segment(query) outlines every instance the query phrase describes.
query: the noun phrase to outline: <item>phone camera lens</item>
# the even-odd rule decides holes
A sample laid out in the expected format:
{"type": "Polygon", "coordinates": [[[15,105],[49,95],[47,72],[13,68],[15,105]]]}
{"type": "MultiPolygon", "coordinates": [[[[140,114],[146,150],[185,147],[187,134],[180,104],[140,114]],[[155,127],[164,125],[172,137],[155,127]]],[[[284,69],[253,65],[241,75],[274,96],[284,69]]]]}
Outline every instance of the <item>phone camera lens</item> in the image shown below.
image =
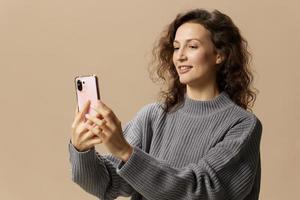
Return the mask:
{"type": "Polygon", "coordinates": [[[79,80],[77,80],[77,89],[80,91],[82,91],[82,82],[79,80]]]}

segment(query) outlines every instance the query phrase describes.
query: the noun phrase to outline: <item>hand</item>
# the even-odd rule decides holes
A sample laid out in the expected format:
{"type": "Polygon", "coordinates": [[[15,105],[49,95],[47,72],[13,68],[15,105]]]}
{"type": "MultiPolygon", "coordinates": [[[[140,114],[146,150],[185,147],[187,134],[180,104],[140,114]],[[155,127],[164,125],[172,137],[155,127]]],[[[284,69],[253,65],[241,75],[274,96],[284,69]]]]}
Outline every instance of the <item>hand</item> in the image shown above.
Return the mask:
{"type": "MultiPolygon", "coordinates": [[[[87,102],[86,102],[81,112],[80,113],[76,107],[75,116],[75,117],[71,127],[71,142],[78,151],[85,151],[90,149],[96,145],[102,143],[102,140],[98,137],[91,131],[86,127],[91,127],[92,122],[89,120],[85,120],[85,119],[84,115],[88,112],[90,105],[90,101],[89,101],[87,102]]],[[[94,131],[98,131],[98,127],[93,127],[94,131]]]]}
{"type": "Polygon", "coordinates": [[[126,162],[129,158],[132,153],[133,149],[131,145],[127,142],[123,135],[122,127],[121,122],[116,116],[112,110],[102,102],[99,100],[96,108],[91,107],[99,114],[96,116],[92,116],[88,114],[85,115],[87,119],[91,121],[93,124],[87,126],[88,130],[98,136],[110,152],[112,154],[116,157],[126,162]],[[96,126],[99,129],[95,129],[96,126]]]}

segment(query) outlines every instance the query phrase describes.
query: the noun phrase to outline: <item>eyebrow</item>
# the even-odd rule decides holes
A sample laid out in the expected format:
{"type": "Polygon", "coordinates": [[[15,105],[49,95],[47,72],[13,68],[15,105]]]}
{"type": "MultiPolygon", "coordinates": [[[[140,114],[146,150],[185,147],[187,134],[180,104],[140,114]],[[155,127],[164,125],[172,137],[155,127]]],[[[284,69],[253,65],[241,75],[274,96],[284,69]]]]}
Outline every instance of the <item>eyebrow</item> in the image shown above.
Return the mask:
{"type": "MultiPolygon", "coordinates": [[[[185,40],[188,42],[192,40],[196,40],[200,42],[201,44],[202,42],[202,40],[196,38],[193,38],[185,40]]],[[[174,40],[173,43],[180,43],[176,40],[174,40]]]]}

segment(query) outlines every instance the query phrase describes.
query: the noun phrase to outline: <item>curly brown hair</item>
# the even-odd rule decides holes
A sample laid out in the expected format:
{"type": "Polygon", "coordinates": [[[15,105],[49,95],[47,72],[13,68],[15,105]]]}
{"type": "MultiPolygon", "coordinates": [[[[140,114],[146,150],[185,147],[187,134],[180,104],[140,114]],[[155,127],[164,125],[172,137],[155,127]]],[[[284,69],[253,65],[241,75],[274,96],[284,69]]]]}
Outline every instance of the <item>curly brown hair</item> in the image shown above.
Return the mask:
{"type": "Polygon", "coordinates": [[[253,75],[249,68],[251,57],[251,55],[247,48],[248,44],[246,40],[242,37],[238,28],[233,22],[230,17],[215,9],[211,12],[204,9],[193,9],[177,15],[175,19],[165,28],[161,34],[161,36],[154,46],[152,53],[153,56],[148,69],[150,73],[150,78],[155,82],[162,82],[165,88],[161,88],[159,95],[160,100],[162,100],[164,105],[164,109],[167,113],[172,109],[183,103],[186,86],[179,81],[179,76],[174,65],[172,58],[174,49],[173,44],[177,28],[185,23],[197,23],[205,27],[210,32],[212,41],[214,45],[214,50],[225,57],[221,63],[216,65],[217,69],[216,79],[219,91],[226,91],[230,98],[238,105],[243,108],[252,112],[251,108],[254,104],[258,90],[252,87],[253,75]]]}

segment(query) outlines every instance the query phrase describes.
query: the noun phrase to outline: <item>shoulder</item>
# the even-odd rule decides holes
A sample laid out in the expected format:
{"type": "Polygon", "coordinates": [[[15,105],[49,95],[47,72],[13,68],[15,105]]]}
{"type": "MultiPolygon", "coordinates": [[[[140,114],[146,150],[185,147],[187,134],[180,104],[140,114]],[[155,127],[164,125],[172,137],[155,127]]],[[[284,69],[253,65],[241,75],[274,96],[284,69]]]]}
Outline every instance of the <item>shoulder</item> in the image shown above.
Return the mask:
{"type": "Polygon", "coordinates": [[[253,132],[261,133],[262,131],[262,123],[260,119],[253,113],[237,105],[235,105],[230,108],[230,112],[233,114],[231,115],[233,118],[233,122],[232,126],[237,126],[245,130],[245,129],[249,131],[249,132],[253,132]]]}
{"type": "Polygon", "coordinates": [[[141,109],[137,112],[137,116],[142,117],[146,117],[146,116],[152,119],[156,117],[158,116],[156,115],[160,115],[164,113],[164,111],[161,103],[156,102],[152,102],[152,103],[147,104],[141,107],[141,109]]]}

